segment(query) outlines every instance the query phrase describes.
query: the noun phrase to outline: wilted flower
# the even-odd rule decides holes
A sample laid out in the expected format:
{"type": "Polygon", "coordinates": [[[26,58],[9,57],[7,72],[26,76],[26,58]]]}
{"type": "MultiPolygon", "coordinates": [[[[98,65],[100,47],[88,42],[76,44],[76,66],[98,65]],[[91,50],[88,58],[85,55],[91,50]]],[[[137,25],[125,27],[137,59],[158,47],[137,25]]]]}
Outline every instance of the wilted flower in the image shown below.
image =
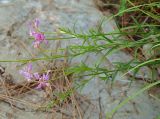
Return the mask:
{"type": "Polygon", "coordinates": [[[48,41],[46,39],[44,34],[40,32],[38,26],[39,28],[39,23],[41,22],[37,19],[35,19],[33,23],[30,24],[30,28],[29,32],[30,36],[34,37],[35,41],[33,42],[34,48],[38,48],[41,43],[45,42],[45,44],[48,44],[48,41]]]}
{"type": "Polygon", "coordinates": [[[29,81],[33,78],[33,74],[31,72],[32,68],[32,64],[28,64],[24,69],[19,71],[20,75],[21,74],[29,81]]]}

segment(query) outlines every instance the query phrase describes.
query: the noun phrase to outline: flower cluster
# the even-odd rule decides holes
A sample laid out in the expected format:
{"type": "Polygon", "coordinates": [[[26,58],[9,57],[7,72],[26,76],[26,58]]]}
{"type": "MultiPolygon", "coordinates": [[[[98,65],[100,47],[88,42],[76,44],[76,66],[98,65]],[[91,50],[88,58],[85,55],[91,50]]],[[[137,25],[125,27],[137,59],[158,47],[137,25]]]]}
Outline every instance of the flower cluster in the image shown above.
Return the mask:
{"type": "Polygon", "coordinates": [[[45,42],[45,44],[48,44],[48,41],[46,39],[44,34],[40,32],[38,26],[39,28],[40,21],[37,19],[34,20],[34,21],[30,23],[29,28],[30,29],[29,32],[30,36],[34,37],[34,39],[35,39],[33,43],[34,47],[34,48],[38,48],[39,47],[41,43],[45,42]]]}
{"type": "MultiPolygon", "coordinates": [[[[39,74],[38,72],[34,73],[32,73],[32,64],[29,63],[24,69],[20,70],[20,72],[19,73],[24,76],[24,78],[28,81],[38,81],[38,87],[37,85],[36,89],[41,89],[46,88],[44,87],[51,85],[48,83],[49,77],[49,72],[51,71],[47,71],[47,73],[39,74]]],[[[40,33],[39,27],[40,21],[37,19],[33,20],[35,21],[30,22],[29,27],[29,35],[33,37],[34,37],[34,43],[33,41],[34,48],[39,48],[40,44],[44,42],[46,44],[48,44],[48,42],[45,37],[45,36],[41,31],[40,33]]]]}
{"type": "Polygon", "coordinates": [[[42,89],[46,87],[46,86],[50,86],[50,84],[48,82],[49,78],[49,74],[50,70],[49,69],[45,75],[45,73],[41,75],[40,74],[36,72],[37,73],[32,73],[32,64],[28,64],[24,69],[20,70],[20,74],[23,75],[26,80],[29,81],[33,80],[38,81],[38,87],[37,85],[36,89],[42,89]]]}

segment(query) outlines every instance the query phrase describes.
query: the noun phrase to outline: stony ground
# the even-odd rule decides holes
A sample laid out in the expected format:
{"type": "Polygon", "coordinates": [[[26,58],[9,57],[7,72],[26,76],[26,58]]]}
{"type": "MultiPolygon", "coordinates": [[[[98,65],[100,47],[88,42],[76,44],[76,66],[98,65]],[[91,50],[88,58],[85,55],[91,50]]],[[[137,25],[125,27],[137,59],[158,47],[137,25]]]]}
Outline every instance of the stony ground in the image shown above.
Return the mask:
{"type": "MultiPolygon", "coordinates": [[[[25,58],[29,58],[43,55],[37,51],[33,51],[30,40],[28,40],[28,33],[27,24],[35,18],[39,18],[41,21],[41,29],[44,31],[55,31],[61,26],[66,27],[73,28],[75,21],[76,23],[75,31],[80,32],[82,28],[86,33],[89,28],[96,27],[103,16],[103,15],[95,6],[94,2],[91,0],[27,0],[0,0],[0,60],[16,60],[25,58]]],[[[105,119],[106,113],[110,111],[118,104],[124,99],[136,91],[137,91],[143,87],[143,82],[139,81],[133,82],[130,88],[127,86],[130,82],[127,77],[123,77],[123,79],[117,76],[113,87],[111,89],[110,85],[102,81],[97,78],[91,80],[84,88],[81,92],[83,95],[87,95],[87,97],[91,102],[91,104],[87,104],[87,106],[82,106],[83,114],[82,119],[105,119]]],[[[156,100],[149,96],[148,92],[145,92],[133,100],[128,103],[115,114],[113,118],[116,119],[155,119],[159,116],[160,112],[160,103],[156,100]]],[[[0,119],[53,119],[58,119],[62,118],[60,113],[56,113],[38,112],[34,112],[28,109],[19,110],[12,107],[7,103],[0,101],[0,119]]],[[[1,71],[0,78],[2,80],[9,79],[7,80],[13,79],[17,83],[23,82],[23,78],[19,75],[18,70],[23,67],[21,63],[0,63],[0,67],[1,71]],[[5,67],[5,72],[3,72],[3,67],[5,67]]],[[[77,40],[72,40],[66,42],[50,41],[48,48],[52,50],[56,49],[56,46],[61,47],[65,47],[70,44],[82,43],[77,40]]],[[[130,58],[131,57],[121,52],[107,58],[111,61],[121,60],[130,58]]],[[[115,27],[114,21],[110,21],[103,25],[103,30],[106,32],[112,31],[115,27]]],[[[43,91],[41,91],[36,95],[32,95],[24,99],[29,99],[33,101],[37,100],[37,95],[39,100],[42,100],[43,91]]],[[[89,64],[101,56],[93,55],[89,55],[86,61],[89,64]]],[[[76,63],[87,58],[84,56],[70,61],[76,63]]],[[[107,62],[103,62],[104,65],[108,66],[107,62]]]]}

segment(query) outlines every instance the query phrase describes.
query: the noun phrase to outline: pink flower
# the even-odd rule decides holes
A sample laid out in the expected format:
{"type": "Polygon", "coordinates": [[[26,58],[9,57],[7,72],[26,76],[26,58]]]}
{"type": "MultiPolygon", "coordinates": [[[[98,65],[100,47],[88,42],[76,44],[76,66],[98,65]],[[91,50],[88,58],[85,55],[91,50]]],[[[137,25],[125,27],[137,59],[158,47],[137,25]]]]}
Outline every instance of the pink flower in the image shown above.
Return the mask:
{"type": "Polygon", "coordinates": [[[45,40],[45,38],[44,34],[40,33],[33,33],[32,37],[33,35],[35,39],[34,43],[33,41],[34,48],[38,48],[43,41],[47,44],[49,43],[47,42],[49,41],[45,40]]]}
{"type": "Polygon", "coordinates": [[[32,79],[36,79],[34,80],[38,81],[38,87],[37,85],[36,89],[43,89],[48,86],[50,86],[49,81],[48,83],[49,78],[49,74],[50,70],[46,71],[48,72],[41,75],[37,72],[35,73],[30,72],[32,71],[32,64],[28,64],[24,69],[19,71],[21,75],[22,74],[27,80],[27,81],[31,81],[32,79]]]}
{"type": "Polygon", "coordinates": [[[33,77],[33,76],[31,72],[32,68],[32,64],[28,64],[27,67],[26,67],[22,70],[21,70],[18,72],[22,75],[29,81],[34,78],[33,77]]]}
{"type": "Polygon", "coordinates": [[[32,24],[31,22],[29,28],[30,28],[29,32],[30,36],[34,37],[35,41],[33,42],[34,48],[38,48],[39,47],[41,43],[45,42],[45,44],[48,44],[48,41],[46,39],[44,34],[40,32],[38,26],[39,28],[40,21],[37,19],[36,18],[32,24]]]}
{"type": "Polygon", "coordinates": [[[44,81],[41,79],[39,81],[38,87],[37,85],[36,89],[42,89],[49,86],[51,85],[49,83],[44,81]]]}
{"type": "Polygon", "coordinates": [[[48,86],[50,86],[49,82],[48,84],[49,76],[49,72],[51,71],[48,71],[47,74],[43,74],[41,77],[38,73],[34,73],[34,77],[37,79],[39,84],[38,85],[36,88],[37,89],[42,89],[48,86]]]}

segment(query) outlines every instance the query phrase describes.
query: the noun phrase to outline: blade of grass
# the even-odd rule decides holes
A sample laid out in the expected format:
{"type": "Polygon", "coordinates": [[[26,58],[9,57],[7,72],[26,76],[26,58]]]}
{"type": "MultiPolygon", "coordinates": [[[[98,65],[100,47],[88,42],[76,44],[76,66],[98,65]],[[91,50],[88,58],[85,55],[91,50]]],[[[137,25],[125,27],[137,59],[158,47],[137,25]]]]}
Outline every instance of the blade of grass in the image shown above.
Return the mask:
{"type": "Polygon", "coordinates": [[[122,16],[123,14],[122,10],[123,12],[126,8],[126,6],[127,0],[121,0],[121,2],[119,12],[120,13],[119,16],[122,16]]]}
{"type": "Polygon", "coordinates": [[[119,109],[121,108],[127,103],[131,100],[135,98],[139,95],[143,93],[145,91],[159,84],[160,84],[160,81],[159,81],[152,83],[147,86],[146,86],[137,92],[136,92],[127,98],[123,101],[117,106],[109,113],[106,114],[106,119],[108,119],[112,118],[113,114],[119,109]]]}

